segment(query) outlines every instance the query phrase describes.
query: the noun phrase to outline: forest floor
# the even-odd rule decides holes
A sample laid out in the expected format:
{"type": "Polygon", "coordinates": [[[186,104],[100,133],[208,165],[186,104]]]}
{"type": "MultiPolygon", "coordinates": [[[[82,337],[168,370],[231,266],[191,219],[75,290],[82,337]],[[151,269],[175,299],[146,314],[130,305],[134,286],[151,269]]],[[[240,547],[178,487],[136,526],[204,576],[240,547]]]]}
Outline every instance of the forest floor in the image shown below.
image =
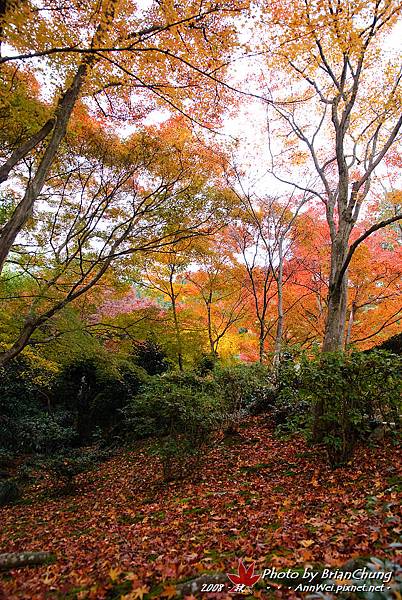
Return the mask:
{"type": "MultiPolygon", "coordinates": [[[[372,556],[395,558],[388,545],[398,541],[401,529],[398,475],[401,453],[389,442],[356,451],[352,464],[332,471],[327,465],[325,455],[310,447],[299,437],[277,440],[263,418],[255,418],[243,424],[239,435],[224,440],[212,450],[197,482],[183,481],[163,484],[157,458],[148,454],[146,445],[120,453],[91,472],[81,475],[79,490],[72,496],[56,497],[38,486],[31,489],[24,503],[0,509],[0,552],[52,550],[58,558],[54,564],[16,569],[2,576],[3,597],[9,599],[89,599],[128,600],[175,597],[175,584],[196,577],[205,572],[237,573],[239,557],[247,567],[255,561],[255,572],[259,574],[265,569],[340,567],[352,558],[372,556]]],[[[249,598],[304,599],[302,593],[278,586],[280,581],[263,581],[249,598]]],[[[228,579],[222,594],[212,593],[204,598],[238,598],[228,592],[231,586],[228,579]]]]}

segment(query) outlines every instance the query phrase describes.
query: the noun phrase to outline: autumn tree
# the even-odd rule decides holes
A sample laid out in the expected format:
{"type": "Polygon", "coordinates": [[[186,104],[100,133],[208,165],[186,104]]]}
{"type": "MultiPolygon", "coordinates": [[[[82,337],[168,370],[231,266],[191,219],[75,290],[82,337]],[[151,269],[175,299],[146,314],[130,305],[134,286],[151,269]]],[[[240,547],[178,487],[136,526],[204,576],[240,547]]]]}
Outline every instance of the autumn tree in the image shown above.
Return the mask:
{"type": "Polygon", "coordinates": [[[231,230],[231,237],[235,248],[241,256],[246,269],[249,290],[258,324],[259,361],[263,362],[265,354],[265,343],[268,335],[272,335],[274,342],[274,362],[278,362],[281,355],[285,313],[290,307],[284,307],[284,286],[291,276],[289,268],[284,272],[285,263],[291,256],[297,230],[294,226],[300,211],[308,199],[308,195],[292,195],[283,198],[267,196],[261,197],[254,193],[248,192],[240,186],[241,190],[235,191],[240,207],[238,223],[231,230]],[[272,318],[271,304],[276,306],[276,317],[272,318]],[[275,327],[275,334],[270,333],[275,327]]]}
{"type": "Polygon", "coordinates": [[[239,263],[235,259],[230,251],[226,238],[227,230],[223,229],[214,240],[210,240],[209,247],[196,256],[197,269],[187,272],[186,277],[189,283],[187,287],[187,303],[191,304],[197,319],[201,316],[201,321],[205,323],[205,328],[207,333],[210,355],[217,357],[219,347],[222,341],[233,328],[233,326],[244,318],[247,295],[244,285],[244,271],[239,263]]]}
{"type": "Polygon", "coordinates": [[[401,109],[401,68],[390,52],[384,49],[386,39],[392,32],[402,9],[399,1],[375,0],[358,4],[331,1],[324,3],[314,0],[292,2],[274,2],[268,7],[261,6],[260,33],[264,50],[269,45],[268,61],[276,76],[267,80],[271,92],[265,98],[270,117],[270,133],[277,136],[270,146],[272,159],[271,170],[280,181],[295,183],[302,191],[309,190],[323,204],[331,238],[331,249],[327,314],[323,350],[329,351],[343,348],[347,301],[347,271],[355,250],[371,233],[401,219],[400,213],[373,223],[351,243],[351,235],[375,182],[378,168],[394,144],[398,143],[402,124],[401,109]]]}
{"type": "MultiPolygon", "coordinates": [[[[135,256],[157,251],[169,246],[173,237],[179,242],[208,231],[212,213],[219,215],[220,194],[208,188],[209,180],[199,168],[195,173],[192,164],[198,142],[174,120],[160,128],[151,128],[140,131],[124,142],[96,127],[90,121],[85,128],[85,120],[81,119],[81,127],[67,138],[70,148],[63,153],[62,159],[54,164],[39,197],[41,201],[30,227],[19,244],[15,244],[2,279],[2,301],[18,314],[17,327],[0,356],[0,363],[4,363],[17,355],[30,341],[34,334],[45,337],[60,312],[100,282],[112,264],[118,261],[120,269],[135,256]],[[18,291],[12,283],[19,278],[24,278],[24,284],[18,291]]],[[[210,164],[207,173],[213,178],[210,164]]]]}
{"type": "Polygon", "coordinates": [[[184,291],[184,273],[191,259],[192,244],[191,240],[182,240],[174,236],[164,248],[156,255],[150,255],[146,261],[142,270],[141,285],[149,291],[161,296],[163,302],[168,302],[173,323],[177,361],[178,367],[181,372],[184,366],[183,351],[183,330],[180,316],[181,302],[181,297],[184,291]]]}
{"type": "Polygon", "coordinates": [[[214,74],[225,70],[228,58],[228,51],[235,43],[236,34],[230,19],[242,9],[241,5],[224,2],[174,4],[168,0],[152,2],[148,8],[142,8],[133,3],[111,0],[83,3],[76,0],[67,4],[54,0],[45,3],[4,0],[0,8],[0,28],[2,77],[6,81],[0,102],[7,104],[7,95],[14,87],[16,73],[22,70],[54,82],[51,86],[40,86],[40,92],[46,91],[47,109],[38,121],[36,128],[27,132],[23,138],[9,138],[0,174],[0,182],[4,182],[16,171],[22,169],[26,174],[25,161],[29,158],[30,165],[26,182],[0,232],[0,270],[17,236],[29,219],[65,136],[74,110],[79,100],[85,100],[91,110],[112,124],[117,118],[133,124],[157,107],[175,110],[190,117],[195,122],[211,126],[217,114],[217,105],[224,92],[214,74]]]}

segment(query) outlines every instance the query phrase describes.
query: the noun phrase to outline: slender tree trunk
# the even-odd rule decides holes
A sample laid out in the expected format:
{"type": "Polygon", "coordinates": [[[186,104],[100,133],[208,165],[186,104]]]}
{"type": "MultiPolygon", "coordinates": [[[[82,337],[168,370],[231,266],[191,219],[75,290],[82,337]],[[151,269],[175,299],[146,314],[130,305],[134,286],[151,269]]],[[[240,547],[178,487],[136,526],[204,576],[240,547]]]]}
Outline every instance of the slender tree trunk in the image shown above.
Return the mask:
{"type": "Polygon", "coordinates": [[[213,340],[212,325],[211,304],[212,299],[211,294],[206,302],[207,314],[207,322],[208,336],[210,348],[210,351],[213,356],[215,356],[216,352],[214,338],[213,340]]]}
{"type": "Polygon", "coordinates": [[[351,309],[350,310],[347,329],[345,341],[345,350],[347,350],[350,343],[353,326],[354,322],[356,307],[355,303],[352,303],[351,309]]]}
{"type": "Polygon", "coordinates": [[[4,226],[1,231],[0,238],[0,274],[3,268],[4,263],[17,236],[31,216],[33,211],[34,204],[42,190],[47,176],[52,165],[55,159],[61,143],[65,135],[70,117],[79,95],[88,67],[86,63],[82,63],[78,68],[71,84],[59,102],[55,117],[56,121],[53,127],[51,136],[45,151],[40,161],[33,178],[28,184],[23,198],[14,211],[10,219],[4,226]]]}
{"type": "Polygon", "coordinates": [[[170,296],[172,304],[172,310],[175,332],[177,348],[177,354],[179,370],[183,372],[183,359],[182,342],[180,326],[178,317],[177,313],[176,296],[173,285],[173,280],[174,270],[171,271],[169,283],[170,289],[170,296]]]}
{"type": "Polygon", "coordinates": [[[263,320],[260,320],[259,344],[259,362],[262,364],[264,360],[265,344],[265,325],[263,320]]]}
{"type": "Polygon", "coordinates": [[[283,300],[283,250],[282,245],[283,241],[281,237],[278,242],[278,257],[279,261],[277,279],[277,312],[278,316],[274,350],[274,364],[278,364],[280,360],[282,345],[283,329],[284,323],[283,300]]]}

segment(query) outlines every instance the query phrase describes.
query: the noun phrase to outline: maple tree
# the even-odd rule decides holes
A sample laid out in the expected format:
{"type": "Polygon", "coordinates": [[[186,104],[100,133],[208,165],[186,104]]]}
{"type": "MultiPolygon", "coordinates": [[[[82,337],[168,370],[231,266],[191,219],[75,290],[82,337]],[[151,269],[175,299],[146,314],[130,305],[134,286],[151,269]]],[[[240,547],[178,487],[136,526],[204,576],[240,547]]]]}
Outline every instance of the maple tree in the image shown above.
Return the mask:
{"type": "Polygon", "coordinates": [[[234,259],[228,247],[225,232],[221,232],[221,240],[217,243],[210,240],[208,249],[204,249],[203,253],[198,252],[197,261],[198,268],[194,271],[188,271],[185,276],[189,283],[186,290],[187,296],[187,303],[193,311],[205,326],[211,356],[217,357],[220,344],[232,329],[234,325],[244,318],[246,296],[242,279],[243,275],[240,267],[234,259]]]}
{"type": "Polygon", "coordinates": [[[259,27],[263,44],[271,44],[268,61],[282,74],[271,87],[271,94],[266,100],[271,115],[270,132],[279,131],[276,140],[280,140],[280,130],[274,125],[276,117],[285,131],[278,149],[271,140],[271,169],[281,181],[290,182],[300,189],[312,193],[323,204],[329,228],[331,248],[327,313],[323,349],[329,352],[343,347],[347,300],[347,271],[356,248],[372,233],[402,218],[400,212],[372,224],[351,244],[351,235],[374,184],[377,169],[399,137],[402,121],[400,114],[401,102],[401,71],[392,58],[380,50],[386,35],[391,33],[401,11],[400,2],[374,1],[356,4],[309,2],[273,3],[266,9],[262,8],[262,18],[259,27]],[[290,162],[281,169],[281,152],[299,166],[300,180],[295,182],[289,172],[290,162]],[[278,26],[265,28],[266,19],[273,20],[278,26]],[[308,177],[314,169],[317,180],[308,177]]]}
{"type": "Polygon", "coordinates": [[[158,293],[162,294],[162,300],[167,299],[170,305],[174,329],[176,352],[179,370],[183,371],[183,334],[180,313],[181,308],[180,303],[184,285],[183,279],[185,270],[191,258],[191,250],[192,246],[191,241],[180,242],[180,241],[173,239],[161,255],[158,260],[152,259],[149,261],[149,265],[145,262],[142,283],[146,288],[158,293]]]}
{"type": "Polygon", "coordinates": [[[299,213],[308,199],[304,196],[284,198],[261,197],[247,193],[243,190],[237,193],[241,208],[239,221],[231,227],[230,236],[237,251],[241,254],[249,283],[249,290],[259,327],[258,338],[259,361],[263,362],[265,354],[265,341],[275,327],[273,359],[275,363],[279,362],[282,348],[285,313],[291,307],[284,308],[284,286],[292,275],[288,266],[284,274],[285,264],[290,264],[287,258],[292,255],[297,230],[295,226],[299,213]],[[272,318],[269,310],[274,303],[276,307],[276,318],[272,318]]]}
{"type": "MultiPolygon", "coordinates": [[[[399,258],[400,247],[397,241],[397,232],[391,228],[378,231],[358,247],[349,267],[348,284],[347,325],[344,333],[343,344],[346,349],[352,345],[364,349],[373,344],[374,339],[380,340],[382,335],[388,336],[397,330],[400,316],[400,262],[399,258]]],[[[316,343],[321,344],[324,337],[327,306],[330,247],[330,240],[327,223],[315,209],[310,209],[301,215],[297,224],[297,242],[293,247],[292,255],[289,259],[289,268],[292,274],[287,289],[289,310],[287,317],[290,341],[306,347],[316,343]]],[[[354,239],[358,239],[365,226],[364,221],[354,231],[354,239]]]]}
{"type": "Polygon", "coordinates": [[[49,328],[48,322],[64,308],[99,283],[113,262],[119,260],[121,266],[126,258],[134,254],[155,252],[159,248],[167,247],[174,237],[178,242],[209,231],[209,216],[214,210],[217,219],[225,202],[218,191],[210,190],[202,173],[191,170],[189,161],[196,151],[196,145],[189,132],[183,131],[177,122],[172,122],[156,134],[155,128],[134,134],[125,144],[95,130],[95,135],[85,127],[71,137],[72,148],[52,170],[40,197],[44,205],[38,210],[34,228],[26,234],[24,242],[15,246],[3,284],[7,289],[8,281],[25,272],[29,282],[27,289],[15,300],[13,290],[3,296],[3,301],[17,301],[20,318],[20,329],[11,345],[2,352],[0,360],[3,364],[18,354],[29,342],[33,333],[41,327],[49,328]],[[196,196],[195,203],[189,200],[196,196]],[[67,169],[68,177],[63,178],[67,169]]]}
{"type": "Polygon", "coordinates": [[[95,111],[112,121],[121,115],[135,122],[161,104],[169,109],[175,109],[199,122],[211,123],[215,117],[218,97],[217,81],[213,74],[217,69],[224,71],[227,51],[235,42],[235,31],[230,25],[230,16],[242,10],[241,6],[224,2],[210,3],[201,6],[196,2],[180,6],[167,1],[154,3],[147,9],[141,9],[133,4],[110,0],[85,4],[75,2],[65,6],[55,0],[45,5],[33,3],[4,2],[0,16],[2,49],[6,43],[13,50],[0,56],[0,65],[4,66],[3,75],[7,77],[12,88],[15,69],[29,61],[39,60],[45,72],[53,72],[62,82],[63,91],[60,96],[56,86],[53,107],[46,121],[31,135],[20,141],[13,140],[8,157],[0,168],[0,180],[5,181],[24,159],[34,153],[35,159],[34,171],[12,213],[2,227],[0,237],[0,265],[1,269],[19,232],[25,227],[51,167],[57,157],[74,109],[80,98],[85,98],[95,111]],[[33,19],[37,26],[31,26],[33,19]]]}

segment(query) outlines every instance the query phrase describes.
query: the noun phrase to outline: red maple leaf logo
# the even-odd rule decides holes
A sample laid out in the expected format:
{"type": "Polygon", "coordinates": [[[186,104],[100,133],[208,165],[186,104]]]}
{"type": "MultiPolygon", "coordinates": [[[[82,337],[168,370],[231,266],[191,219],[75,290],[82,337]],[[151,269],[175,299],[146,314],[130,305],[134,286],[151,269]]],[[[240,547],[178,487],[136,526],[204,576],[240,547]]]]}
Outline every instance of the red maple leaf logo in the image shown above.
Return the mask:
{"type": "Polygon", "coordinates": [[[254,586],[261,577],[261,575],[254,575],[254,568],[255,562],[251,563],[248,568],[245,567],[241,559],[239,559],[238,570],[238,574],[226,574],[232,583],[236,586],[243,584],[248,587],[254,586]]]}

